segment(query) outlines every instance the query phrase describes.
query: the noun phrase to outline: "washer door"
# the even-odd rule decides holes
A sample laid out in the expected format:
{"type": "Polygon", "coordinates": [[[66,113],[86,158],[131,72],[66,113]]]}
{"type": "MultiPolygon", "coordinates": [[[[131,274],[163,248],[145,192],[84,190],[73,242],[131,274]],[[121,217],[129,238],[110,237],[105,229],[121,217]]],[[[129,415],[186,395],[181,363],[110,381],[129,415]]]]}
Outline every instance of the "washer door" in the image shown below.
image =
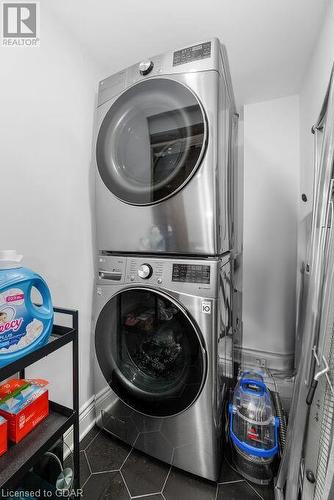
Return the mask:
{"type": "Polygon", "coordinates": [[[181,412],[190,406],[197,398],[202,388],[206,372],[206,355],[194,324],[177,304],[165,295],[151,289],[131,288],[118,293],[103,307],[97,322],[95,336],[95,346],[98,362],[105,378],[112,389],[126,404],[138,411],[151,416],[170,416],[181,412]]]}
{"type": "Polygon", "coordinates": [[[107,113],[101,125],[97,139],[96,152],[97,165],[101,178],[109,190],[124,202],[137,205],[147,205],[156,203],[171,196],[184,186],[194,173],[199,165],[205,150],[207,125],[201,105],[192,92],[182,84],[168,79],[158,78],[141,82],[123,93],[114,103],[107,113]]]}

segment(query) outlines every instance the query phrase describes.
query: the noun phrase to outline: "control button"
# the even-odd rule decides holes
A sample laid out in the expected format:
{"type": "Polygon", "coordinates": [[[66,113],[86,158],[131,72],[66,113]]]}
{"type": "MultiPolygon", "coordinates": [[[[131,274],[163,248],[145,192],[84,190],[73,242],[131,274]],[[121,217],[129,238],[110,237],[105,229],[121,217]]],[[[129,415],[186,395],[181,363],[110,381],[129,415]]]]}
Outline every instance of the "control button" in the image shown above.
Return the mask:
{"type": "Polygon", "coordinates": [[[158,284],[161,284],[162,282],[162,278],[158,278],[157,281],[158,284]]]}
{"type": "Polygon", "coordinates": [[[153,271],[152,267],[148,264],[142,264],[138,269],[138,276],[143,279],[147,279],[150,278],[153,272],[153,271]]]}
{"type": "Polygon", "coordinates": [[[139,64],[139,70],[140,74],[144,76],[148,74],[152,71],[154,64],[152,61],[144,61],[139,64]]]}

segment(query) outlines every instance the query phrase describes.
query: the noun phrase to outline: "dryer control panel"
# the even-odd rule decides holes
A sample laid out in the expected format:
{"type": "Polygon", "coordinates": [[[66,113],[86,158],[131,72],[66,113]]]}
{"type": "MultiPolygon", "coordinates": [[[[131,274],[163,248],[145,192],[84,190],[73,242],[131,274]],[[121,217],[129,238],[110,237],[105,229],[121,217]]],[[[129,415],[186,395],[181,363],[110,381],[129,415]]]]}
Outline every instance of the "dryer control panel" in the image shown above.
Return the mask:
{"type": "Polygon", "coordinates": [[[195,45],[183,47],[177,50],[157,55],[141,61],[111,76],[106,78],[99,83],[98,101],[99,106],[107,101],[123,92],[126,89],[139,82],[148,78],[155,77],[171,76],[186,73],[198,72],[214,70],[219,71],[222,57],[220,42],[216,37],[211,39],[206,39],[195,45]]]}

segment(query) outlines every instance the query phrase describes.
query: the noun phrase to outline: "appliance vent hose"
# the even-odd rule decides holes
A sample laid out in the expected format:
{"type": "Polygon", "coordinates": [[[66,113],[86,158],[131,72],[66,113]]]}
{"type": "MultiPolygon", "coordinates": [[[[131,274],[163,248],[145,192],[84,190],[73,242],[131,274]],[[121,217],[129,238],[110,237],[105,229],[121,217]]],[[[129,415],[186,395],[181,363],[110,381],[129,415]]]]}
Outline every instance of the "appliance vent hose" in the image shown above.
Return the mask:
{"type": "Polygon", "coordinates": [[[274,391],[271,391],[271,395],[273,400],[276,412],[276,414],[279,419],[280,424],[279,427],[279,434],[280,450],[281,456],[283,452],[286,444],[287,430],[287,422],[285,413],[283,409],[281,400],[278,392],[274,391]]]}

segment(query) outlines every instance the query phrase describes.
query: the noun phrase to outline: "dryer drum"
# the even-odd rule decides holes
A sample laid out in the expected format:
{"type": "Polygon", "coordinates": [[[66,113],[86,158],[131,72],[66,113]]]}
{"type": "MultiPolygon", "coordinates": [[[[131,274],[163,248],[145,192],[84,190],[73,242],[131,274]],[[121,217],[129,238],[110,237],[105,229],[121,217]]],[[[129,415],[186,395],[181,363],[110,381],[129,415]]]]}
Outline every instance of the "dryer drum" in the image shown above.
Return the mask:
{"type": "Polygon", "coordinates": [[[201,162],[206,146],[207,125],[202,107],[192,91],[182,84],[168,79],[159,78],[138,83],[123,93],[111,106],[101,124],[96,142],[96,159],[99,172],[104,184],[113,194],[126,203],[138,205],[148,205],[156,203],[169,197],[181,189],[192,176],[201,162]]]}
{"type": "Polygon", "coordinates": [[[206,355],[197,329],[185,312],[165,295],[151,289],[127,289],[115,295],[103,308],[96,324],[95,342],[97,358],[103,374],[112,389],[123,401],[134,409],[146,414],[158,416],[177,414],[191,405],[197,398],[202,388],[206,372],[206,355]]]}

